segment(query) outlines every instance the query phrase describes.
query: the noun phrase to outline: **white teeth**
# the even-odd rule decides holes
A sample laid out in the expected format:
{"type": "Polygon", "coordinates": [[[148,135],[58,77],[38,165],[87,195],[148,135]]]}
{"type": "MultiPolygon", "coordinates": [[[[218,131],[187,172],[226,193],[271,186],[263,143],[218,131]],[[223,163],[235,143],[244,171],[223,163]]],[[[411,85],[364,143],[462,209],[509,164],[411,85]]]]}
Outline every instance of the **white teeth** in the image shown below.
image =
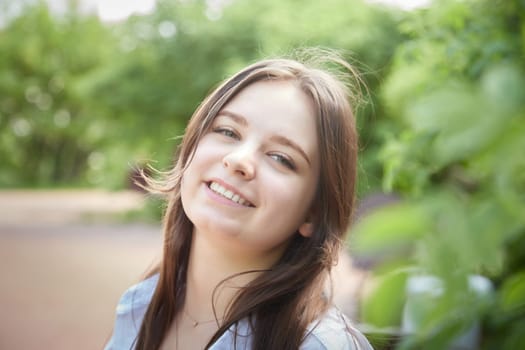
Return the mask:
{"type": "Polygon", "coordinates": [[[249,202],[244,199],[237,194],[234,193],[215,182],[211,182],[209,188],[216,193],[221,195],[226,198],[232,201],[242,205],[249,206],[249,202]]]}

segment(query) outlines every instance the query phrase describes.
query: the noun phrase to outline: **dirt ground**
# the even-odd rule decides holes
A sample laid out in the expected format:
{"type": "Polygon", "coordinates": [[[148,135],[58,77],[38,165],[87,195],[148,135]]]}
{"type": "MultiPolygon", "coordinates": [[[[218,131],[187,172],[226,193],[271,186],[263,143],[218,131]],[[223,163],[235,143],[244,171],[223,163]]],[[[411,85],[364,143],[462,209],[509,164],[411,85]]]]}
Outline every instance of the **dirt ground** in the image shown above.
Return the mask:
{"type": "Polygon", "coordinates": [[[141,224],[119,224],[107,222],[107,216],[101,223],[92,217],[98,214],[116,213],[136,208],[141,205],[141,198],[132,193],[78,192],[0,192],[0,275],[2,285],[0,289],[0,349],[57,349],[101,349],[112,328],[116,304],[121,294],[127,287],[140,279],[142,273],[160,253],[160,227],[141,224]],[[91,215],[89,223],[84,222],[83,217],[87,214],[91,215]]]}
{"type": "MultiPolygon", "coordinates": [[[[159,226],[136,223],[117,223],[108,221],[108,215],[140,208],[143,204],[142,196],[133,192],[112,193],[101,191],[0,191],[0,276],[2,284],[0,290],[0,349],[32,350],[37,349],[70,350],[101,349],[111,333],[117,301],[126,288],[140,280],[143,273],[160,256],[161,244],[161,230],[159,226]]],[[[359,271],[352,271],[349,258],[344,256],[333,275],[336,303],[348,314],[353,314],[355,305],[349,302],[354,299],[356,287],[362,279],[359,271]]]]}

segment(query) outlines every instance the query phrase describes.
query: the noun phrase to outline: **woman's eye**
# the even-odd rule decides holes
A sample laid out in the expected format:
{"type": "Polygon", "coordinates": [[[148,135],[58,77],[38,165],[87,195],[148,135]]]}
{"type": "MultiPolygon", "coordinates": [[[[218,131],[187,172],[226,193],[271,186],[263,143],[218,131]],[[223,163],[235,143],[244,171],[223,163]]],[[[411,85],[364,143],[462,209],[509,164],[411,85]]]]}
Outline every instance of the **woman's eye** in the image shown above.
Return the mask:
{"type": "Polygon", "coordinates": [[[218,128],[213,129],[214,132],[225,136],[230,138],[239,139],[239,138],[235,131],[231,130],[232,129],[222,127],[218,127],[218,128]]]}
{"type": "Polygon", "coordinates": [[[270,154],[270,157],[286,167],[292,170],[295,170],[296,168],[294,164],[291,160],[284,156],[280,154],[270,154]]]}

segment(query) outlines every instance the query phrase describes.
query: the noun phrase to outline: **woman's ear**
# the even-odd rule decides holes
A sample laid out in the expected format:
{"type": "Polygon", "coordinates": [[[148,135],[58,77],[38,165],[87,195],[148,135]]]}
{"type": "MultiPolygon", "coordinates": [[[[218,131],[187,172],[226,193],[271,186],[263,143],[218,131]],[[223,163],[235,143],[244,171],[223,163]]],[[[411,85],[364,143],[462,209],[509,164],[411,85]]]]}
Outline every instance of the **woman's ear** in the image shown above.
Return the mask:
{"type": "Polygon", "coordinates": [[[306,221],[299,227],[298,232],[304,237],[311,237],[313,233],[313,225],[310,221],[306,221]]]}
{"type": "Polygon", "coordinates": [[[308,238],[312,236],[314,231],[314,227],[313,223],[315,215],[315,208],[311,208],[308,213],[305,220],[300,226],[298,230],[299,233],[304,237],[308,238]]]}

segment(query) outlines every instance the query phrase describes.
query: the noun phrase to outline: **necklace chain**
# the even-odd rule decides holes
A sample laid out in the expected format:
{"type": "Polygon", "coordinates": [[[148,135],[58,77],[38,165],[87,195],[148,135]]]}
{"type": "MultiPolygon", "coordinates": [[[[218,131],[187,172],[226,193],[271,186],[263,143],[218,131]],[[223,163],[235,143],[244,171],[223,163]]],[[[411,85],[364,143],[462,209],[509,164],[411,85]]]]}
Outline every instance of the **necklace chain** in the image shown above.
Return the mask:
{"type": "Polygon", "coordinates": [[[195,328],[200,325],[209,323],[214,322],[218,322],[221,320],[219,319],[215,319],[215,318],[210,320],[200,321],[197,320],[193,317],[184,309],[183,310],[184,314],[191,320],[193,328],[195,328]]]}

